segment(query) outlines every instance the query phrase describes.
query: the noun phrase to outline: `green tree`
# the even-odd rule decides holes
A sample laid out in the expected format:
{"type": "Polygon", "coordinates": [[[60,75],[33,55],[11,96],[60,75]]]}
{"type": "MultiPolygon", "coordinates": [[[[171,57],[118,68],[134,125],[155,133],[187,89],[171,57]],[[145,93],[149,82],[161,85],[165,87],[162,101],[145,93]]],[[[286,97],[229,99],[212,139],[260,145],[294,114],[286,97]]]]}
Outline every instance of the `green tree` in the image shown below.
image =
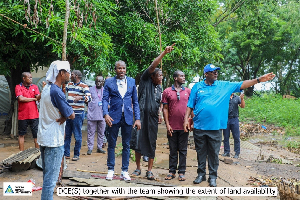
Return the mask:
{"type": "MultiPolygon", "coordinates": [[[[222,50],[223,55],[226,55],[220,64],[227,72],[222,74],[224,79],[238,80],[238,81],[256,78],[257,77],[267,72],[274,71],[278,78],[275,80],[280,80],[283,74],[290,71],[289,63],[293,63],[294,66],[299,57],[298,53],[298,48],[293,50],[290,45],[295,35],[287,18],[282,17],[285,7],[294,1],[273,1],[260,0],[258,1],[245,1],[242,6],[229,16],[224,22],[219,24],[217,27],[223,45],[222,50]]],[[[221,7],[221,10],[225,10],[235,6],[238,1],[230,1],[230,4],[222,4],[225,8],[221,7]]],[[[252,95],[253,91],[253,86],[246,91],[246,95],[252,95]]],[[[282,84],[278,84],[280,92],[285,91],[282,84]]],[[[295,11],[300,8],[296,6],[295,11]]]]}

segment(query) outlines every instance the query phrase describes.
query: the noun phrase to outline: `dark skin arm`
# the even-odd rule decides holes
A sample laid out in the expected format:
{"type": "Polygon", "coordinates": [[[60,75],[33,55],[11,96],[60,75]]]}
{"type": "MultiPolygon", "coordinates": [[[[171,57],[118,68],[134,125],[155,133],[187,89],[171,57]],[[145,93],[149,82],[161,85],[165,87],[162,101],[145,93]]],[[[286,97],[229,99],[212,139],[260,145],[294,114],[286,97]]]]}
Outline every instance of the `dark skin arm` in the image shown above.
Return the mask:
{"type": "MultiPolygon", "coordinates": [[[[243,81],[242,85],[240,89],[242,90],[252,86],[258,83],[257,79],[253,79],[251,80],[247,80],[243,81]]],[[[266,74],[258,78],[260,82],[264,82],[272,80],[275,76],[275,73],[274,75],[272,71],[271,73],[266,74]]]]}
{"type": "Polygon", "coordinates": [[[187,132],[189,131],[187,130],[191,130],[192,126],[191,128],[188,121],[189,117],[193,111],[193,109],[188,107],[187,108],[186,113],[184,119],[184,131],[187,132]]]}
{"type": "Polygon", "coordinates": [[[67,118],[63,116],[62,116],[58,119],[56,119],[56,122],[59,122],[60,125],[64,123],[68,118],[73,120],[75,117],[75,113],[74,112],[67,118]]]}
{"type": "Polygon", "coordinates": [[[36,98],[38,102],[41,98],[41,94],[37,95],[36,94],[36,98]]]}
{"type": "Polygon", "coordinates": [[[21,96],[20,95],[17,99],[19,100],[17,101],[24,102],[29,102],[34,101],[38,101],[38,99],[36,98],[28,98],[21,96]]]}
{"type": "Polygon", "coordinates": [[[154,72],[155,69],[159,64],[164,56],[168,53],[172,52],[173,48],[174,50],[173,45],[174,47],[175,43],[170,46],[167,46],[163,52],[157,57],[154,60],[151,64],[148,69],[150,74],[154,72]]]}
{"type": "Polygon", "coordinates": [[[173,130],[171,126],[169,125],[168,110],[168,104],[164,104],[163,107],[163,114],[167,130],[167,134],[172,137],[173,130]]]}

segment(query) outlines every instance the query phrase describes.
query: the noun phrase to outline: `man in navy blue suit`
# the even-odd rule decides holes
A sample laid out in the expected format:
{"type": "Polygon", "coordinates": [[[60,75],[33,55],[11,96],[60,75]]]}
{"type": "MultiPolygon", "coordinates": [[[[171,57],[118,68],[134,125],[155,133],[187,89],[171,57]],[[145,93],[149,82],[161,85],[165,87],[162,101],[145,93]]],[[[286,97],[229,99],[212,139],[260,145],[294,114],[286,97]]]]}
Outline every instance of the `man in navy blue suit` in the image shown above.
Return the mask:
{"type": "Polygon", "coordinates": [[[122,167],[121,178],[127,182],[129,182],[131,179],[128,173],[129,160],[130,154],[130,143],[132,127],[137,127],[137,130],[141,128],[140,116],[140,112],[137,95],[137,91],[134,79],[126,76],[126,65],[124,61],[116,61],[115,66],[116,76],[112,78],[106,80],[103,92],[103,102],[99,102],[99,105],[103,103],[102,108],[105,121],[109,127],[108,130],[109,134],[107,139],[108,141],[108,150],[107,148],[108,156],[107,160],[108,172],[105,180],[112,180],[114,175],[115,157],[115,150],[116,142],[118,135],[119,128],[121,127],[122,143],[123,147],[122,152],[122,167]],[[134,122],[133,113],[135,116],[135,122],[134,122]],[[108,105],[110,106],[109,111],[108,110],[108,105]]]}

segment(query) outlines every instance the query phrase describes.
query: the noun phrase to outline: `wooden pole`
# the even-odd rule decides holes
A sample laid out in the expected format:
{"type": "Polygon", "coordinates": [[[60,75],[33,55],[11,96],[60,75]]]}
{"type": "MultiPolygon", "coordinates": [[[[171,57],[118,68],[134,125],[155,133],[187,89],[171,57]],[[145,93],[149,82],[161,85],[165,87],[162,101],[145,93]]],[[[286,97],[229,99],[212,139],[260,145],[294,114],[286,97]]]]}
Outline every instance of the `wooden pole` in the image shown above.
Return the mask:
{"type": "MultiPolygon", "coordinates": [[[[157,0],[155,0],[156,15],[157,19],[158,31],[159,35],[160,49],[160,53],[162,53],[162,49],[161,38],[161,34],[159,22],[159,17],[157,5],[157,0]]],[[[161,71],[162,69],[162,59],[161,61],[161,71]]]]}
{"type": "Polygon", "coordinates": [[[66,9],[65,20],[64,24],[63,39],[62,54],[62,60],[64,61],[68,60],[66,58],[66,49],[67,35],[68,21],[70,13],[70,5],[69,0],[65,0],[66,4],[66,9]]]}

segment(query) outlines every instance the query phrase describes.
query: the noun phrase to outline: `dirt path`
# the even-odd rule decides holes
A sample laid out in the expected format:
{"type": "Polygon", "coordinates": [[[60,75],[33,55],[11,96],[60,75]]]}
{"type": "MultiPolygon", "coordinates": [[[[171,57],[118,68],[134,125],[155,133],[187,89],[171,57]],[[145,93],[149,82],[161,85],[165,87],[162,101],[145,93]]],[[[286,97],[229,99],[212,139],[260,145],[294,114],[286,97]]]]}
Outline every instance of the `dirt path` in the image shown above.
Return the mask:
{"type": "MultiPolygon", "coordinates": [[[[240,159],[232,159],[233,163],[229,165],[223,162],[224,157],[220,156],[220,162],[217,183],[218,187],[251,187],[250,183],[255,184],[259,183],[259,179],[263,179],[275,177],[288,179],[295,178],[300,179],[299,167],[296,167],[295,163],[299,162],[300,156],[289,152],[283,149],[257,143],[256,137],[251,140],[242,143],[241,148],[241,155],[240,159]],[[263,157],[267,160],[270,156],[274,158],[281,158],[283,162],[293,162],[294,164],[288,164],[267,163],[264,161],[258,162],[257,160],[263,157]],[[252,178],[253,182],[248,180],[252,178]]],[[[172,185],[176,186],[203,187],[208,187],[208,182],[203,182],[198,185],[194,185],[193,181],[197,175],[197,162],[196,153],[193,146],[189,146],[187,160],[186,181],[178,181],[177,176],[175,179],[167,181],[163,179],[168,173],[168,156],[169,151],[167,142],[165,125],[160,125],[157,143],[156,157],[153,172],[158,181],[153,181],[149,183],[172,185]]],[[[106,162],[107,154],[96,153],[96,147],[94,147],[94,152],[90,155],[86,155],[87,150],[86,139],[86,131],[83,131],[83,144],[79,161],[75,161],[67,160],[67,171],[71,171],[75,172],[79,170],[95,171],[100,173],[89,173],[89,175],[96,175],[101,178],[104,178],[107,170],[106,162]]],[[[37,168],[25,171],[17,172],[13,172],[6,170],[0,174],[0,182],[24,182],[34,178],[37,186],[42,186],[42,171],[37,168]]],[[[18,143],[16,139],[11,139],[1,135],[0,143],[3,143],[5,147],[1,148],[0,162],[9,156],[18,152],[18,143]]],[[[187,199],[275,199],[280,198],[260,197],[211,197],[199,198],[191,197],[187,199]]],[[[11,197],[8,199],[40,199],[41,191],[34,191],[32,197],[11,197]]],[[[121,173],[121,156],[116,157],[115,173],[121,173]]],[[[33,146],[33,141],[29,134],[25,139],[25,149],[33,146]]],[[[129,169],[131,174],[135,168],[135,164],[131,159],[129,169]]],[[[144,175],[147,169],[146,164],[148,163],[143,162],[142,175],[144,175]]],[[[119,180],[114,180],[110,183],[113,187],[120,182],[119,180]]],[[[67,197],[59,197],[55,194],[53,199],[70,199],[67,197]]],[[[141,178],[133,178],[133,180],[143,182],[148,181],[141,178]]],[[[73,137],[71,145],[71,154],[73,153],[74,141],[73,137]]],[[[69,179],[63,179],[63,183],[67,184],[71,182],[69,179]]],[[[120,147],[117,145],[116,153],[120,153],[120,147]]],[[[1,184],[1,192],[3,195],[3,185],[1,184]]],[[[223,153],[222,146],[219,154],[223,153]]],[[[122,139],[118,138],[118,144],[122,139]]],[[[72,184],[77,184],[73,180],[72,184]]]]}

